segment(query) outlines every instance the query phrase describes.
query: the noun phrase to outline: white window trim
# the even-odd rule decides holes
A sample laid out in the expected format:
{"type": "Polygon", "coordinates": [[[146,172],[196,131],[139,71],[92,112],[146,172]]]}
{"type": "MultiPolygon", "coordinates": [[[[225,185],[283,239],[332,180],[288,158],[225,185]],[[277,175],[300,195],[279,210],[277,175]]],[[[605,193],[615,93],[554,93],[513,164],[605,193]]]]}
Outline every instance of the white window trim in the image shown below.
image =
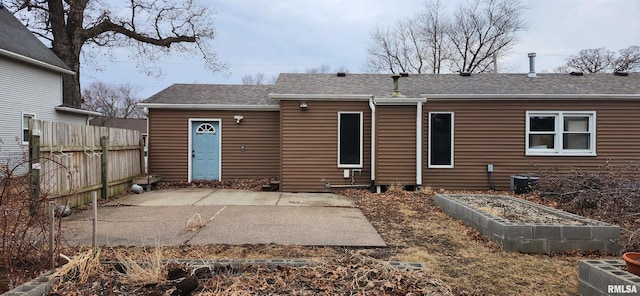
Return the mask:
{"type": "Polygon", "coordinates": [[[28,145],[29,143],[29,139],[26,139],[26,142],[25,139],[23,137],[25,128],[24,123],[24,117],[27,116],[31,116],[31,119],[36,119],[36,114],[34,113],[27,112],[23,112],[21,113],[20,124],[21,127],[20,132],[20,139],[22,140],[22,144],[24,145],[28,145]]]}
{"type": "Polygon", "coordinates": [[[338,135],[337,164],[338,168],[363,168],[363,153],[364,149],[363,144],[363,112],[359,112],[339,111],[338,114],[338,127],[337,125],[338,135]],[[359,142],[360,147],[360,151],[359,164],[340,164],[341,146],[341,136],[340,132],[341,128],[341,114],[358,114],[360,117],[359,127],[360,131],[359,133],[360,137],[359,142]]]}
{"type": "Polygon", "coordinates": [[[454,142],[455,136],[454,138],[455,124],[455,116],[454,112],[429,112],[428,115],[429,128],[428,141],[428,168],[454,168],[454,162],[455,146],[454,142]],[[431,162],[432,158],[431,156],[432,136],[431,138],[432,133],[432,129],[431,120],[432,114],[451,114],[451,154],[450,165],[433,165],[431,162]]]}
{"type": "Polygon", "coordinates": [[[596,149],[596,111],[526,111],[525,122],[525,156],[597,156],[596,149]],[[563,149],[564,116],[586,116],[590,119],[588,125],[590,136],[590,150],[563,149]],[[554,135],[554,149],[530,149],[529,146],[530,124],[530,116],[554,116],[556,119],[554,135]]]}

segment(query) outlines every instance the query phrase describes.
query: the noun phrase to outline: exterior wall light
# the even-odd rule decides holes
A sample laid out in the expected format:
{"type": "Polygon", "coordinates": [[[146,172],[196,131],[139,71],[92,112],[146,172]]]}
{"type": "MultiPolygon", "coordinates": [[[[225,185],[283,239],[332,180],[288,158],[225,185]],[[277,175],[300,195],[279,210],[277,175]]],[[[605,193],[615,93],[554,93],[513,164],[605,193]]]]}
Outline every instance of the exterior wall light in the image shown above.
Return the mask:
{"type": "Polygon", "coordinates": [[[241,115],[234,115],[234,118],[237,124],[240,124],[243,119],[243,116],[241,115]]]}
{"type": "Polygon", "coordinates": [[[306,111],[308,109],[308,105],[306,101],[305,103],[304,101],[300,103],[299,106],[300,110],[302,111],[306,111]]]}

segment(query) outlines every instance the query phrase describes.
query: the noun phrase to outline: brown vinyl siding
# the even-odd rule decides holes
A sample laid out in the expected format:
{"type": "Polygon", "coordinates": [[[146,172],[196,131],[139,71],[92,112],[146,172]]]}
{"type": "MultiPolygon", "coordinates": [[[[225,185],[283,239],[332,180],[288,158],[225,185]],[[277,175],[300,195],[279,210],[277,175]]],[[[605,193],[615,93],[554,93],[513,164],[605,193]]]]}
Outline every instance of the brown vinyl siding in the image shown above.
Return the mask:
{"type": "Polygon", "coordinates": [[[189,123],[189,118],[222,119],[222,169],[221,176],[222,180],[230,180],[255,177],[277,177],[279,167],[279,111],[224,111],[151,109],[149,111],[149,137],[148,158],[149,174],[163,175],[163,181],[188,181],[188,165],[189,149],[188,145],[189,123]],[[234,115],[240,115],[244,117],[240,124],[236,124],[234,115]],[[244,144],[245,152],[240,150],[244,144]]]}
{"type": "Polygon", "coordinates": [[[376,185],[404,184],[402,185],[416,184],[416,106],[383,106],[376,106],[376,185]]]}
{"type": "Polygon", "coordinates": [[[510,176],[519,173],[533,173],[540,174],[547,170],[557,170],[565,171],[571,168],[596,169],[606,162],[614,165],[640,161],[640,109],[637,101],[611,100],[604,101],[582,100],[522,100],[506,101],[502,100],[488,101],[429,101],[424,107],[424,160],[423,183],[434,188],[463,189],[489,189],[487,164],[494,164],[494,183],[499,190],[508,190],[510,176]],[[525,135],[526,111],[596,111],[595,121],[596,133],[596,156],[526,156],[525,135]],[[454,127],[455,136],[454,145],[454,168],[428,168],[427,156],[428,112],[455,112],[454,127]]]}
{"type": "Polygon", "coordinates": [[[326,191],[325,182],[334,185],[349,185],[352,181],[343,179],[343,168],[338,168],[338,112],[362,112],[363,128],[363,166],[361,174],[355,174],[354,183],[368,185],[370,181],[371,113],[367,101],[352,102],[348,101],[308,101],[308,110],[302,112],[299,108],[300,101],[281,101],[281,153],[282,161],[280,171],[280,186],[282,191],[309,191],[313,192],[326,191]]]}

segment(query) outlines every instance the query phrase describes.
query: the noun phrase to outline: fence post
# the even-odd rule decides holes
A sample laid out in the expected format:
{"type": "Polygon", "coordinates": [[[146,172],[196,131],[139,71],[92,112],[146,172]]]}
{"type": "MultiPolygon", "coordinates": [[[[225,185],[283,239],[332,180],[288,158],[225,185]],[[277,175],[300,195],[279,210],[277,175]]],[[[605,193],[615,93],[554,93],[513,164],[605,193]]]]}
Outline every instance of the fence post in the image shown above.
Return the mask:
{"type": "Polygon", "coordinates": [[[102,148],[101,161],[101,179],[102,187],[101,194],[103,199],[106,199],[108,196],[108,155],[109,150],[108,143],[108,137],[102,136],[100,140],[100,144],[102,148]]]}
{"type": "MultiPolygon", "coordinates": [[[[37,202],[40,197],[40,171],[41,167],[40,160],[40,129],[30,129],[29,140],[29,166],[31,182],[30,187],[30,195],[31,199],[29,207],[30,213],[34,217],[37,213],[37,202]]],[[[34,120],[29,123],[33,124],[34,120]]]]}

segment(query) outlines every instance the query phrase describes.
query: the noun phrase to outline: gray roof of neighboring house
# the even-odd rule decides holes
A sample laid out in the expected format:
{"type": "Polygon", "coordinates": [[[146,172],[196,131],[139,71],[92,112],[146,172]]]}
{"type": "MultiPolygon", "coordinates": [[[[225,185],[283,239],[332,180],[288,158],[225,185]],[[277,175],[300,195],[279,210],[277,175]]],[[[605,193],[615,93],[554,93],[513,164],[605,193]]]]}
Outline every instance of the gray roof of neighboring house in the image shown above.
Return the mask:
{"type": "Polygon", "coordinates": [[[273,85],[228,85],[206,84],[174,84],[155,94],[142,102],[143,104],[201,104],[224,105],[277,105],[279,103],[269,98],[268,94],[272,92],[274,87],[273,85]]]}
{"type": "MultiPolygon", "coordinates": [[[[627,77],[601,73],[578,76],[566,74],[539,73],[536,78],[530,78],[526,74],[486,74],[464,76],[457,74],[411,74],[407,77],[399,77],[399,92],[406,97],[421,97],[426,94],[451,95],[501,95],[518,94],[531,95],[535,94],[548,95],[574,95],[589,94],[626,95],[640,95],[640,73],[629,73],[627,77]]],[[[390,75],[382,74],[346,74],[343,78],[333,74],[280,74],[276,84],[275,94],[348,94],[371,95],[378,97],[387,97],[391,95],[393,81],[390,75]]]]}
{"type": "Polygon", "coordinates": [[[89,125],[96,126],[103,126],[107,127],[127,129],[138,130],[143,133],[147,133],[147,120],[138,118],[120,118],[104,117],[100,116],[89,120],[89,125]]]}
{"type": "Polygon", "coordinates": [[[0,49],[6,51],[28,58],[33,59],[64,70],[70,71],[68,67],[48,48],[31,32],[7,9],[0,5],[0,49]]]}

